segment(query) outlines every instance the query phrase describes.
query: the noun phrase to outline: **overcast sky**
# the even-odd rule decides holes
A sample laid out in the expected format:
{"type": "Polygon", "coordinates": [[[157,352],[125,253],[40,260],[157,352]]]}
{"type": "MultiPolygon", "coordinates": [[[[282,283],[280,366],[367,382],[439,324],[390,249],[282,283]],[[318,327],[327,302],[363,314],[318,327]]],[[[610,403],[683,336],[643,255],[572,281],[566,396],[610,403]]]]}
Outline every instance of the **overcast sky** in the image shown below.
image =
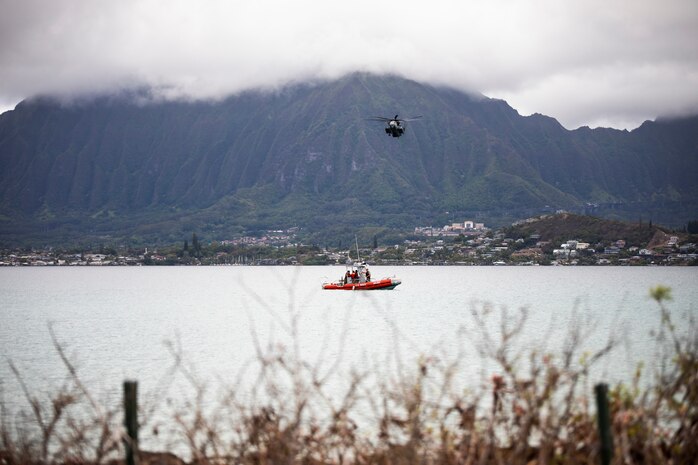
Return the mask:
{"type": "Polygon", "coordinates": [[[606,126],[631,129],[648,119],[698,112],[698,0],[418,0],[219,0],[215,1],[155,0],[0,0],[0,111],[6,111],[25,98],[40,94],[68,96],[150,85],[164,98],[217,99],[249,88],[274,87],[311,78],[335,78],[352,71],[390,72],[423,82],[447,85],[505,100],[522,114],[541,113],[557,118],[566,128],[606,126]]]}

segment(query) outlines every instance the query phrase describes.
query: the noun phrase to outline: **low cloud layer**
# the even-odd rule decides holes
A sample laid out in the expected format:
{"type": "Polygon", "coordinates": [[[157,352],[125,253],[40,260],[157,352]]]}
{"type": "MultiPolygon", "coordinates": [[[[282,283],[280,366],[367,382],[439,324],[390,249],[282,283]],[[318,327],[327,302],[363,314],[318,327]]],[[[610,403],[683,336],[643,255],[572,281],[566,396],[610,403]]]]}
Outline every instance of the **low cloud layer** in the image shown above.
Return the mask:
{"type": "Polygon", "coordinates": [[[443,84],[506,100],[522,114],[542,113],[556,118],[569,129],[583,125],[633,128],[654,117],[698,113],[698,3],[694,0],[547,1],[525,0],[399,2],[283,0],[230,1],[138,0],[101,1],[55,0],[0,0],[0,109],[8,109],[22,99],[43,93],[69,97],[149,85],[163,98],[218,99],[249,88],[271,88],[302,80],[335,78],[352,71],[389,72],[428,83],[443,84]]]}

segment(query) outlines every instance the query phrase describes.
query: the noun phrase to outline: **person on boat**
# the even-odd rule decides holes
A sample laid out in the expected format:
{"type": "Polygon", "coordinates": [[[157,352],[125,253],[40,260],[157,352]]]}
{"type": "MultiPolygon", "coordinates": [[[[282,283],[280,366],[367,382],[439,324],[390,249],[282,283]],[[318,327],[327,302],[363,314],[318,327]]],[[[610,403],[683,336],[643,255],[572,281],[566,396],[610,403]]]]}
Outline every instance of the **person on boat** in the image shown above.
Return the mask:
{"type": "Polygon", "coordinates": [[[366,277],[366,281],[369,282],[371,281],[371,276],[370,271],[367,266],[366,268],[366,272],[365,273],[366,277]]]}
{"type": "Polygon", "coordinates": [[[351,273],[352,282],[357,281],[358,281],[359,275],[358,277],[358,272],[357,270],[353,270],[352,275],[351,273]]]}
{"type": "Polygon", "coordinates": [[[349,283],[351,280],[351,274],[349,270],[346,271],[343,281],[343,284],[349,283]]]}

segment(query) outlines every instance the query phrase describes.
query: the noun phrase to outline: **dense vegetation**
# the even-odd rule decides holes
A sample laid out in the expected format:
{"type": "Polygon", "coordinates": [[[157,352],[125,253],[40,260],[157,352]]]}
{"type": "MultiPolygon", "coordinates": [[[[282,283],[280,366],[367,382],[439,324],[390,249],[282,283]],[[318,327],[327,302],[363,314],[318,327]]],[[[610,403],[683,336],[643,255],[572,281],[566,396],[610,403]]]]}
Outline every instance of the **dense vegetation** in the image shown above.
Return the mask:
{"type": "Polygon", "coordinates": [[[571,239],[575,239],[592,244],[600,243],[608,245],[618,240],[625,240],[627,244],[642,247],[647,247],[657,231],[667,231],[657,225],[653,225],[651,221],[643,222],[628,222],[605,219],[591,216],[570,214],[562,214],[560,215],[551,215],[526,223],[520,224],[504,229],[506,235],[515,238],[527,238],[534,234],[542,241],[549,241],[555,244],[559,244],[571,239]]]}
{"type": "Polygon", "coordinates": [[[110,96],[64,104],[45,99],[23,102],[15,110],[0,115],[0,241],[15,244],[62,244],[79,240],[99,242],[111,237],[133,242],[172,242],[197,230],[214,239],[226,239],[242,230],[302,228],[319,240],[327,240],[339,230],[372,227],[396,229],[449,222],[453,217],[483,219],[497,227],[513,220],[561,208],[634,219],[641,215],[670,226],[684,225],[698,205],[698,117],[647,123],[632,132],[603,129],[566,130],[551,118],[538,115],[523,118],[505,102],[425,85],[395,77],[353,74],[335,81],[294,86],[274,93],[249,92],[220,102],[179,102],[143,104],[149,94],[110,96]],[[399,139],[388,138],[380,125],[364,119],[370,115],[425,115],[399,139]]]}
{"type": "MultiPolygon", "coordinates": [[[[172,367],[153,393],[144,393],[140,419],[142,447],[152,442],[167,445],[167,453],[141,453],[142,463],[183,463],[172,451],[196,464],[434,464],[600,464],[596,412],[589,382],[590,370],[606,358],[619,341],[610,339],[605,346],[588,353],[586,343],[593,329],[580,324],[569,329],[567,343],[559,354],[533,348],[515,349],[527,321],[527,311],[502,312],[498,321],[490,305],[472,306],[473,326],[462,330],[462,337],[473,343],[479,357],[495,362],[496,371],[478,383],[463,385],[461,354],[452,359],[440,353],[426,354],[411,362],[396,357],[398,367],[357,367],[349,373],[340,372],[336,360],[302,360],[294,343],[301,313],[293,308],[279,322],[289,340],[257,347],[258,359],[242,372],[245,376],[220,386],[220,397],[188,365],[180,346],[171,343],[172,367]],[[174,400],[168,395],[174,378],[182,379],[189,388],[176,390],[183,398],[174,400]]],[[[649,293],[658,305],[655,339],[657,357],[648,373],[639,365],[634,378],[610,387],[610,408],[615,464],[694,464],[698,452],[698,330],[694,317],[680,318],[671,309],[670,289],[659,286],[649,293]]],[[[80,374],[52,333],[55,345],[67,369],[67,379],[59,391],[48,394],[35,391],[24,383],[21,371],[9,361],[28,403],[27,412],[12,418],[4,408],[0,428],[0,460],[6,464],[109,463],[124,453],[120,402],[103,405],[81,380],[80,374]]]]}

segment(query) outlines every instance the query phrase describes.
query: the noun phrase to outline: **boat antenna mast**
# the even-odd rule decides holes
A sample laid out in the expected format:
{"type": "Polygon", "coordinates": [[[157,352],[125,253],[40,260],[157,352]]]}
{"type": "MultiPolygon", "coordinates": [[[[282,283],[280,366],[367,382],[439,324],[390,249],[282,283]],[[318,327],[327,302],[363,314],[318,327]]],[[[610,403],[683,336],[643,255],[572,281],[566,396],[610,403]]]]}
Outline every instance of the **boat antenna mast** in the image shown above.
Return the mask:
{"type": "Polygon", "coordinates": [[[360,263],[361,261],[359,252],[358,241],[356,234],[355,237],[355,241],[357,253],[357,262],[360,263]]]}

